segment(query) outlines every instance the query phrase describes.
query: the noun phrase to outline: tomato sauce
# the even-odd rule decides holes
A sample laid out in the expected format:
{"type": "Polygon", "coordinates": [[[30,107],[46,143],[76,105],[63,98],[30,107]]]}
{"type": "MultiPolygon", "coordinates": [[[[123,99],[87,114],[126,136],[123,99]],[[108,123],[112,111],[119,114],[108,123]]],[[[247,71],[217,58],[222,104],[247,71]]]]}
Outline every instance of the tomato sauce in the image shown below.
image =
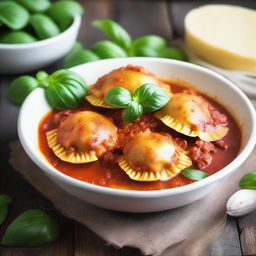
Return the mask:
{"type": "MultiPolygon", "coordinates": [[[[116,188],[130,190],[158,190],[179,187],[194,182],[179,174],[173,178],[167,181],[160,181],[144,182],[131,180],[128,176],[116,163],[116,159],[121,152],[105,154],[100,160],[94,162],[82,164],[74,164],[65,162],[59,159],[48,146],[46,136],[46,132],[50,131],[57,128],[56,119],[57,111],[49,111],[42,120],[39,126],[39,147],[42,153],[49,163],[61,172],[69,176],[82,181],[106,187],[116,188]]],[[[192,138],[178,133],[165,125],[160,121],[154,117],[152,113],[143,116],[141,120],[124,126],[122,122],[121,115],[122,110],[101,108],[92,106],[87,101],[82,106],[74,110],[68,110],[68,114],[83,110],[91,110],[103,114],[112,119],[117,128],[121,128],[119,138],[119,147],[122,148],[129,136],[134,133],[137,133],[148,128],[152,131],[163,133],[168,133],[178,140],[187,141],[187,150],[196,145],[197,138],[192,138]]],[[[220,141],[228,147],[224,149],[215,145],[214,153],[210,155],[212,158],[211,163],[201,170],[211,175],[223,168],[233,160],[238,154],[241,142],[241,133],[237,124],[228,111],[215,101],[207,96],[200,94],[208,101],[219,111],[226,116],[228,123],[229,133],[220,141]]],[[[179,83],[169,82],[172,92],[175,93],[188,89],[186,86],[179,83]]]]}

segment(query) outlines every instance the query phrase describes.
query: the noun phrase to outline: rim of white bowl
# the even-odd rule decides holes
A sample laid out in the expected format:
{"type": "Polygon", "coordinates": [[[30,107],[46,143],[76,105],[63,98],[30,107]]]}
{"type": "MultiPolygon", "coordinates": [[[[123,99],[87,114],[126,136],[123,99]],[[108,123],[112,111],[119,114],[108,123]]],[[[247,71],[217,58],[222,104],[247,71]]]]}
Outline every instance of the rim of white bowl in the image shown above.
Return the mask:
{"type": "Polygon", "coordinates": [[[18,50],[23,49],[34,48],[40,46],[48,45],[57,40],[60,40],[68,34],[74,29],[80,26],[81,22],[81,17],[80,15],[75,17],[72,24],[65,30],[59,34],[53,37],[47,39],[41,40],[34,42],[30,43],[18,44],[1,44],[0,42],[0,49],[3,50],[9,50],[7,49],[14,50],[18,50]]]}
{"type": "MultiPolygon", "coordinates": [[[[172,63],[196,69],[214,76],[224,81],[226,85],[236,92],[242,99],[247,107],[252,121],[251,133],[248,139],[248,141],[244,148],[233,161],[217,172],[202,180],[186,185],[179,187],[160,190],[143,191],[135,190],[128,190],[105,187],[88,183],[87,182],[76,179],[64,174],[52,166],[43,156],[39,157],[28,147],[23,135],[23,133],[20,128],[23,117],[23,111],[25,108],[29,98],[33,96],[34,90],[27,98],[23,104],[20,111],[18,121],[18,134],[23,147],[26,152],[35,164],[37,165],[45,172],[59,180],[65,183],[72,183],[75,187],[84,188],[98,193],[124,197],[139,198],[151,198],[168,197],[172,195],[182,194],[191,191],[195,189],[199,189],[224,177],[242,164],[252,151],[256,143],[256,113],[252,104],[245,94],[233,83],[229,80],[221,75],[209,69],[190,63],[180,61],[161,58],[146,57],[129,57],[131,61],[135,60],[148,61],[172,63]]],[[[127,60],[127,58],[117,58],[111,59],[100,60],[96,62],[106,62],[106,63],[115,61],[117,62],[127,60]]],[[[90,64],[89,62],[72,68],[73,69],[90,64]]]]}

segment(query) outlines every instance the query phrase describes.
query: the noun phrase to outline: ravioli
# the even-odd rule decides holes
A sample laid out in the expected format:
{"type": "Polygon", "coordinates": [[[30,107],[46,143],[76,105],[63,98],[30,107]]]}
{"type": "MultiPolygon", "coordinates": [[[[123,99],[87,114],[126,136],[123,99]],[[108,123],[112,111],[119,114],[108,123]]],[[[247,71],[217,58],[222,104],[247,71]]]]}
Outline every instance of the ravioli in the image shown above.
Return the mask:
{"type": "Polygon", "coordinates": [[[119,161],[119,165],[128,175],[131,179],[141,181],[146,181],[167,180],[173,177],[177,174],[183,169],[190,166],[192,163],[191,159],[187,156],[186,152],[178,146],[170,136],[166,136],[161,134],[148,131],[146,131],[138,134],[131,139],[125,146],[123,151],[124,155],[120,157],[119,161]]]}
{"type": "Polygon", "coordinates": [[[58,128],[48,132],[46,134],[49,147],[53,150],[54,154],[62,160],[71,163],[86,163],[95,161],[107,151],[112,149],[115,147],[117,140],[117,128],[109,119],[98,113],[91,111],[80,111],[69,116],[62,122],[60,124],[58,128]]]}
{"type": "Polygon", "coordinates": [[[142,67],[138,66],[129,65],[124,67],[114,70],[100,78],[99,78],[97,82],[89,88],[89,94],[86,98],[92,105],[97,106],[108,108],[118,108],[113,106],[112,106],[105,102],[104,99],[105,94],[112,88],[117,86],[122,87],[128,90],[132,93],[139,87],[144,84],[151,83],[158,85],[164,89],[169,93],[170,91],[170,87],[162,82],[151,73],[147,71],[142,67]]]}
{"type": "Polygon", "coordinates": [[[185,93],[178,93],[173,95],[169,103],[163,108],[154,115],[159,119],[165,124],[178,132],[188,136],[195,137],[197,136],[201,139],[205,141],[213,141],[218,140],[224,137],[228,132],[227,124],[227,120],[225,116],[219,112],[206,100],[202,97],[198,95],[191,94],[185,93]]]}

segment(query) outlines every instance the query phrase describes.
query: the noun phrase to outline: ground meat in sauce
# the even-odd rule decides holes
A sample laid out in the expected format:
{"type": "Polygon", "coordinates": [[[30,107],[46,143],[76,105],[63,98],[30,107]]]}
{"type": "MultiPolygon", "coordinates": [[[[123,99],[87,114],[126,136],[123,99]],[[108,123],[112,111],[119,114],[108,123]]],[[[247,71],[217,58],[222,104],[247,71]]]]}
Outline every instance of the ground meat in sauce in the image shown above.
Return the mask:
{"type": "Polygon", "coordinates": [[[209,165],[211,164],[213,156],[217,151],[216,146],[217,147],[221,148],[223,150],[227,149],[227,145],[225,144],[223,140],[219,140],[214,142],[207,142],[203,141],[200,139],[198,139],[195,143],[195,145],[190,148],[189,153],[190,151],[190,156],[192,160],[194,165],[199,169],[203,169],[209,165]]]}
{"type": "Polygon", "coordinates": [[[178,146],[179,146],[183,149],[186,150],[188,145],[188,143],[185,139],[177,137],[178,138],[174,138],[174,140],[178,146]]]}
{"type": "Polygon", "coordinates": [[[223,114],[221,113],[217,110],[210,104],[209,104],[208,108],[211,114],[211,117],[214,122],[215,127],[216,126],[219,125],[226,126],[227,124],[227,117],[223,114]]]}
{"type": "MultiPolygon", "coordinates": [[[[117,159],[122,153],[122,149],[129,139],[133,137],[140,132],[145,131],[148,129],[153,132],[157,131],[158,126],[162,125],[160,121],[151,115],[143,115],[140,119],[128,124],[124,124],[122,120],[122,116],[120,114],[120,110],[113,110],[113,114],[111,116],[114,124],[118,125],[118,141],[115,150],[105,152],[101,158],[100,161],[102,165],[112,165],[117,164],[117,159]]],[[[179,137],[174,137],[174,140],[178,146],[185,150],[189,150],[189,154],[192,160],[195,167],[199,169],[203,169],[212,163],[213,155],[217,152],[216,148],[219,148],[221,150],[226,150],[228,146],[224,142],[223,140],[220,140],[212,142],[206,142],[199,139],[196,140],[193,146],[188,149],[188,140],[191,139],[187,137],[187,141],[184,137],[179,137]]],[[[69,110],[57,112],[54,116],[54,123],[58,126],[70,115],[75,111],[69,110]]],[[[226,122],[226,118],[225,115],[221,114],[216,110],[215,116],[226,122]]],[[[171,136],[170,133],[166,133],[160,132],[167,136],[171,136]]],[[[190,94],[191,92],[194,90],[190,90],[190,94]]],[[[178,134],[179,136],[183,135],[178,134]]]]}
{"type": "Polygon", "coordinates": [[[64,110],[66,111],[61,111],[56,113],[54,116],[54,122],[58,127],[62,121],[63,122],[67,117],[73,113],[73,111],[71,110],[64,110]]]}
{"type": "Polygon", "coordinates": [[[156,130],[157,126],[156,118],[152,116],[143,115],[140,119],[132,123],[125,124],[120,127],[118,133],[119,139],[118,137],[119,144],[119,148],[123,148],[126,143],[129,139],[134,137],[134,136],[140,132],[145,131],[148,129],[152,132],[156,130]]]}
{"type": "Polygon", "coordinates": [[[228,145],[226,144],[225,144],[224,140],[220,139],[222,140],[213,141],[212,143],[217,147],[223,150],[224,150],[228,149],[228,145]]]}

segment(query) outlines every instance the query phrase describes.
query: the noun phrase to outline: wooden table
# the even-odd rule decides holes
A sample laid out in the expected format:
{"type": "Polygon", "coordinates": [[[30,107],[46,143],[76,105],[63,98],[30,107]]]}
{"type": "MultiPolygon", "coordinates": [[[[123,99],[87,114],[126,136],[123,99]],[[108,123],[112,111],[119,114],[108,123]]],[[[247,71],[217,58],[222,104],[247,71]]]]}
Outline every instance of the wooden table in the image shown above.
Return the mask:
{"type": "MultiPolygon", "coordinates": [[[[8,248],[0,247],[0,256],[54,256],[110,256],[124,255],[137,256],[141,255],[137,250],[127,248],[119,250],[107,245],[102,239],[98,237],[85,227],[65,217],[54,208],[51,203],[42,196],[19,175],[12,168],[8,162],[10,151],[8,146],[9,142],[17,139],[16,125],[19,108],[11,104],[7,99],[7,90],[10,83],[16,77],[0,75],[0,140],[1,144],[0,151],[0,193],[4,193],[10,195],[13,199],[13,204],[11,205],[7,223],[24,210],[30,208],[39,208],[48,211],[57,217],[61,223],[62,227],[61,237],[55,242],[41,247],[33,248],[8,248]]],[[[79,41],[89,47],[96,41],[104,38],[103,35],[90,25],[93,20],[99,18],[107,18],[114,19],[122,25],[129,31],[133,38],[148,34],[157,34],[166,38],[171,42],[172,36],[181,36],[183,32],[183,19],[186,12],[193,7],[203,4],[210,1],[181,1],[123,0],[116,1],[104,0],[90,0],[84,1],[80,0],[81,4],[85,7],[85,13],[79,37],[79,41]]],[[[243,255],[251,255],[256,254],[255,225],[255,218],[251,215],[245,221],[252,223],[252,227],[247,226],[240,235],[241,229],[240,220],[229,217],[225,228],[218,238],[208,247],[205,255],[211,255],[215,256],[224,255],[234,256],[243,255]]],[[[256,0],[249,0],[233,1],[225,1],[231,3],[238,3],[256,9],[256,0]]],[[[44,70],[51,72],[61,67],[61,61],[44,70]]],[[[5,223],[0,230],[0,236],[7,225],[5,223]]],[[[222,1],[211,1],[214,2],[224,2],[222,1]]]]}

